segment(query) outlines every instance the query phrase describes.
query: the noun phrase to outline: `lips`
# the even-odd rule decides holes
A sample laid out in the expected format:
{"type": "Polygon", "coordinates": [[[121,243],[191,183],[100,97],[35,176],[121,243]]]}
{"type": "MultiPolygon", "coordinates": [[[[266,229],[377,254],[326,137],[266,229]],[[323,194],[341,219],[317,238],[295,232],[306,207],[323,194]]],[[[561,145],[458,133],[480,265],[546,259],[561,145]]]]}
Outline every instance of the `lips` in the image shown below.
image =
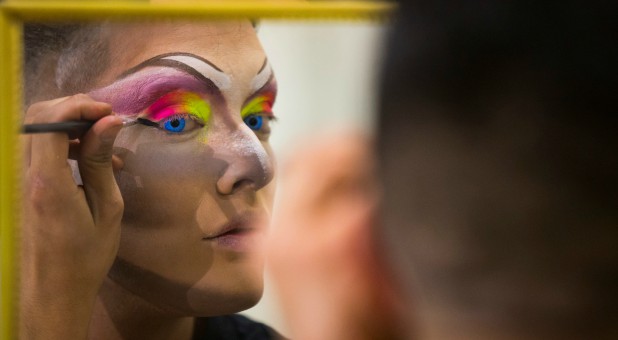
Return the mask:
{"type": "Polygon", "coordinates": [[[214,233],[203,237],[203,240],[208,242],[216,246],[229,250],[241,252],[249,251],[255,247],[259,233],[259,229],[255,227],[255,216],[251,214],[246,214],[238,218],[232,220],[225,224],[214,233]]]}

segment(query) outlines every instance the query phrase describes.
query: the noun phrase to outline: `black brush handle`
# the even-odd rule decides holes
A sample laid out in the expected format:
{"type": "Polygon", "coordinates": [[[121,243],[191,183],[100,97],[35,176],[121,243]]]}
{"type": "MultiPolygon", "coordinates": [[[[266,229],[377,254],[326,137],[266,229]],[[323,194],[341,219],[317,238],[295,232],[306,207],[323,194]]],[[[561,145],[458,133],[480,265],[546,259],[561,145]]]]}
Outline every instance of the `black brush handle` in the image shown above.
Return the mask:
{"type": "Polygon", "coordinates": [[[28,134],[39,133],[62,132],[66,132],[70,139],[74,139],[81,136],[94,125],[95,121],[67,121],[65,122],[50,123],[34,124],[28,124],[24,125],[22,129],[22,133],[28,134]]]}

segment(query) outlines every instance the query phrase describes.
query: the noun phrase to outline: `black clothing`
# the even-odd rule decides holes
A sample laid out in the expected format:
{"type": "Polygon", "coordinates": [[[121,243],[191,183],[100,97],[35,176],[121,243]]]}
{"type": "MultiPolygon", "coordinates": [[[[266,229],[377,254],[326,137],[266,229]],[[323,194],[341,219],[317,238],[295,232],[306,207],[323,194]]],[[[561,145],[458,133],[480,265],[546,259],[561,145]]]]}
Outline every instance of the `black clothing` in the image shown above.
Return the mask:
{"type": "Polygon", "coordinates": [[[253,321],[248,318],[241,315],[234,314],[222,316],[203,318],[196,318],[192,340],[285,340],[282,336],[270,327],[258,322],[253,321]]]}

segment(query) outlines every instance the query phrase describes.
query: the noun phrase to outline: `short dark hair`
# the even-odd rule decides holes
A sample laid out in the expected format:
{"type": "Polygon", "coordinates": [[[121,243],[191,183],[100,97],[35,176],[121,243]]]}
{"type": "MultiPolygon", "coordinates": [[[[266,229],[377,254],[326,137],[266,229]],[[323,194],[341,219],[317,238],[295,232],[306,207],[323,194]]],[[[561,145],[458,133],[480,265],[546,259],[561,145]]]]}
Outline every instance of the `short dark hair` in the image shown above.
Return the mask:
{"type": "Polygon", "coordinates": [[[534,331],[563,329],[585,336],[616,334],[618,326],[618,245],[618,143],[616,99],[618,49],[613,28],[617,12],[616,2],[552,1],[437,1],[403,3],[390,37],[382,83],[378,147],[385,191],[384,232],[392,257],[411,291],[413,282],[420,282],[420,299],[448,304],[452,308],[476,312],[512,327],[534,331]]]}
{"type": "Polygon", "coordinates": [[[109,50],[107,41],[101,33],[102,25],[98,23],[84,24],[54,24],[28,23],[24,26],[24,65],[25,103],[29,105],[35,101],[45,100],[91,90],[93,81],[109,64],[109,50]]]}

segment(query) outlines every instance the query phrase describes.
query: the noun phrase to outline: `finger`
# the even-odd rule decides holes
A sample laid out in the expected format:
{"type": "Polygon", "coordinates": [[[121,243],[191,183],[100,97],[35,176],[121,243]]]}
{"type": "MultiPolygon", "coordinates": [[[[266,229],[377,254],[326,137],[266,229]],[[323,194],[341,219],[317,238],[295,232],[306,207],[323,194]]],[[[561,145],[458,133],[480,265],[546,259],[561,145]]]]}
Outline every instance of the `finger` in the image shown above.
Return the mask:
{"type": "MultiPolygon", "coordinates": [[[[67,97],[62,97],[64,98],[60,98],[48,101],[39,102],[31,105],[26,111],[24,118],[24,124],[29,124],[35,121],[36,118],[39,113],[54,105],[67,99],[67,97]]],[[[31,147],[32,142],[31,135],[27,134],[23,134],[21,138],[22,151],[24,163],[24,167],[27,168],[30,166],[31,158],[31,147]]]]}
{"type": "Polygon", "coordinates": [[[31,140],[30,136],[26,135],[21,135],[23,136],[20,136],[22,150],[23,160],[23,165],[24,169],[26,169],[30,167],[31,155],[31,140]]]}
{"type": "MultiPolygon", "coordinates": [[[[46,123],[59,122],[73,120],[97,120],[112,113],[109,104],[97,102],[85,95],[76,95],[58,102],[54,105],[48,107],[36,115],[34,122],[39,123],[46,123]]],[[[69,145],[67,135],[63,133],[44,133],[31,136],[31,167],[42,168],[51,170],[67,168],[66,161],[68,157],[68,151],[69,145]]]]}
{"type": "Polygon", "coordinates": [[[114,171],[118,171],[123,169],[124,165],[124,161],[118,156],[117,155],[113,155],[112,158],[112,167],[114,171]]]}
{"type": "Polygon", "coordinates": [[[49,108],[70,98],[71,97],[62,97],[51,100],[45,101],[35,103],[29,106],[26,112],[24,119],[24,124],[29,124],[34,122],[39,113],[46,111],[49,108]]]}
{"type": "Polygon", "coordinates": [[[82,141],[79,165],[85,193],[91,209],[95,223],[100,226],[116,226],[120,221],[122,210],[122,199],[114,178],[112,164],[112,154],[113,144],[118,133],[122,127],[122,120],[116,116],[108,116],[101,119],[87,132],[82,141]]]}

